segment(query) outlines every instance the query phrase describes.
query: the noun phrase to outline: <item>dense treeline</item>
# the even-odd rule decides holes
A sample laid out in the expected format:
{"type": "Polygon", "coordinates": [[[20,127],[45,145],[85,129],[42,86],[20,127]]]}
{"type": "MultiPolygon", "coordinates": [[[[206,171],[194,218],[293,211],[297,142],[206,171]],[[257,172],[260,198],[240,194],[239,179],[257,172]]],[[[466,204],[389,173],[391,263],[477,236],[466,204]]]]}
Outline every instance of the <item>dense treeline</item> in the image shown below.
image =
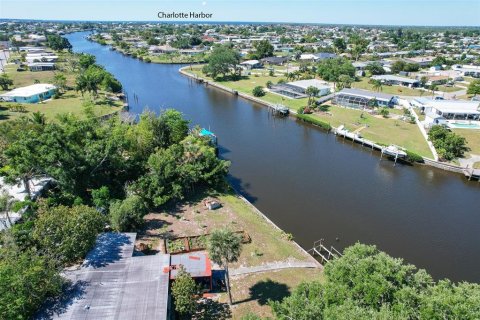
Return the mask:
{"type": "Polygon", "coordinates": [[[416,269],[413,265],[405,264],[402,259],[396,259],[391,257],[372,246],[357,244],[345,250],[344,256],[329,263],[325,267],[325,282],[306,282],[298,286],[291,295],[280,302],[270,303],[277,319],[294,319],[299,320],[324,319],[480,319],[480,285],[463,282],[455,284],[447,280],[434,281],[431,276],[424,271],[416,269]]]}
{"type": "MultiPolygon", "coordinates": [[[[6,122],[0,125],[0,171],[6,180],[11,182],[22,181],[27,182],[35,177],[45,175],[54,179],[54,185],[43,197],[35,202],[16,203],[15,208],[28,207],[21,221],[0,235],[0,319],[26,319],[31,317],[45,300],[57,296],[65,284],[58,273],[63,267],[81,261],[94,244],[97,235],[109,224],[113,229],[121,231],[133,231],[140,226],[148,209],[181,199],[202,185],[214,186],[223,183],[229,163],[217,158],[215,151],[208,138],[200,137],[196,129],[189,135],[188,122],[176,110],[166,110],[158,116],[148,112],[141,115],[137,124],[122,122],[117,117],[101,122],[87,109],[87,120],[81,120],[65,114],[54,122],[36,122],[26,119],[6,122]]],[[[13,206],[7,196],[1,195],[1,214],[13,206]]]]}

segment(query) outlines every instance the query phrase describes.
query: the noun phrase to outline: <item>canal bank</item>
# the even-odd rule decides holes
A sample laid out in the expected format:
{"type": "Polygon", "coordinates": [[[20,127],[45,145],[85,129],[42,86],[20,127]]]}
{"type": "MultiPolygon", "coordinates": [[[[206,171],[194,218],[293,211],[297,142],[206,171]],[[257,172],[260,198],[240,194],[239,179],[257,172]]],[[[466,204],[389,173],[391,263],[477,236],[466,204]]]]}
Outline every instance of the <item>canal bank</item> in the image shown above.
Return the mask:
{"type": "Polygon", "coordinates": [[[480,264],[480,220],[477,213],[480,184],[462,179],[445,171],[427,166],[394,166],[391,161],[381,160],[378,154],[349,141],[325,134],[307,123],[271,116],[267,108],[259,103],[243,99],[213,87],[200,84],[180,74],[178,66],[145,63],[128,57],[85,39],[86,32],[67,35],[75,52],[83,52],[95,55],[98,62],[119,79],[130,97],[137,95],[139,101],[130,101],[130,113],[137,115],[147,108],[155,113],[167,108],[174,108],[182,112],[193,123],[208,128],[219,137],[219,156],[232,162],[229,179],[234,187],[285,232],[290,233],[303,248],[310,249],[315,241],[324,238],[327,246],[333,244],[338,250],[358,242],[374,244],[394,257],[402,257],[438,278],[448,277],[454,280],[480,281],[480,275],[476,267],[480,264]]]}
{"type": "MultiPolygon", "coordinates": [[[[179,69],[180,74],[193,79],[198,82],[207,86],[211,86],[234,95],[270,108],[274,108],[275,105],[266,101],[224,86],[214,81],[210,81],[184,70],[190,68],[185,66],[179,69]]],[[[450,172],[461,174],[464,172],[464,168],[455,165],[442,162],[429,158],[413,154],[411,158],[416,157],[422,158],[421,162],[413,160],[408,162],[414,163],[417,165],[423,165],[430,166],[450,172]]],[[[294,110],[290,108],[290,114],[296,118],[308,122],[321,128],[328,132],[332,131],[334,133],[338,132],[339,127],[334,127],[327,123],[320,120],[314,119],[304,115],[300,115],[294,110]]],[[[368,141],[367,145],[372,148],[382,153],[384,146],[374,141],[363,139],[358,135],[349,136],[343,135],[351,140],[364,146],[366,141],[368,141]]]]}

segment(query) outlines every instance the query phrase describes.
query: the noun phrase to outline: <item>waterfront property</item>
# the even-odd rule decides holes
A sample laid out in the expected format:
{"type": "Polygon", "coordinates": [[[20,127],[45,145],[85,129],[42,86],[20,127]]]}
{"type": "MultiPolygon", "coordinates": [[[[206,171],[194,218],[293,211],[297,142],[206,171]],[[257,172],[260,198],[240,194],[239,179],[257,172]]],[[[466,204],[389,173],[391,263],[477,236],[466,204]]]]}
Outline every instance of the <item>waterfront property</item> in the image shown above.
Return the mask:
{"type": "Polygon", "coordinates": [[[271,91],[278,94],[291,98],[295,98],[295,99],[308,97],[307,90],[309,87],[313,87],[318,88],[319,92],[317,96],[321,96],[328,95],[331,91],[331,87],[326,82],[315,79],[311,79],[309,80],[302,80],[281,84],[276,85],[271,88],[271,91]]]}
{"type": "Polygon", "coordinates": [[[333,103],[341,106],[346,107],[362,109],[370,109],[374,107],[392,107],[398,102],[395,96],[383,93],[369,91],[365,90],[353,89],[345,88],[336,94],[333,100],[333,103]]]}
{"type": "Polygon", "coordinates": [[[51,62],[31,62],[33,63],[29,63],[28,66],[29,70],[33,72],[40,71],[50,71],[55,70],[55,63],[51,62]]]}
{"type": "Polygon", "coordinates": [[[445,124],[455,128],[476,129],[480,128],[480,101],[441,100],[436,100],[425,98],[416,98],[411,101],[410,104],[420,109],[425,115],[424,125],[429,126],[436,124],[445,124]]]}
{"type": "Polygon", "coordinates": [[[34,84],[29,86],[18,88],[6,93],[0,95],[0,100],[9,102],[28,103],[36,103],[51,98],[56,91],[56,87],[51,84],[42,83],[38,84],[34,84]]]}
{"type": "Polygon", "coordinates": [[[262,63],[258,60],[248,60],[241,63],[240,62],[240,66],[241,66],[248,70],[261,68],[262,67],[262,63]]]}
{"type": "Polygon", "coordinates": [[[387,84],[388,85],[398,85],[407,87],[412,88],[417,87],[420,85],[420,81],[413,79],[410,78],[393,75],[377,75],[370,77],[375,80],[379,80],[383,83],[387,84]]]}

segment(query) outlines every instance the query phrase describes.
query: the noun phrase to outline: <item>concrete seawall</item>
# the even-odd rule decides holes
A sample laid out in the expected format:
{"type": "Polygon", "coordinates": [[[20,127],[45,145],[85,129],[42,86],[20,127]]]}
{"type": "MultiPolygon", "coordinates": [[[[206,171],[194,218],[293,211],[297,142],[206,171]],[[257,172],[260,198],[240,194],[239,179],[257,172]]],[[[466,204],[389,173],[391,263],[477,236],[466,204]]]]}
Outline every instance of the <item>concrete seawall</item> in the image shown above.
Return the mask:
{"type": "MultiPolygon", "coordinates": [[[[255,211],[260,217],[266,221],[275,229],[282,233],[284,233],[284,231],[279,227],[263,213],[249,201],[236,190],[234,189],[239,199],[240,199],[255,211]]],[[[293,239],[291,242],[303,253],[310,258],[310,260],[316,264],[318,268],[322,268],[323,270],[323,265],[318,261],[296,242],[293,239]]]]}

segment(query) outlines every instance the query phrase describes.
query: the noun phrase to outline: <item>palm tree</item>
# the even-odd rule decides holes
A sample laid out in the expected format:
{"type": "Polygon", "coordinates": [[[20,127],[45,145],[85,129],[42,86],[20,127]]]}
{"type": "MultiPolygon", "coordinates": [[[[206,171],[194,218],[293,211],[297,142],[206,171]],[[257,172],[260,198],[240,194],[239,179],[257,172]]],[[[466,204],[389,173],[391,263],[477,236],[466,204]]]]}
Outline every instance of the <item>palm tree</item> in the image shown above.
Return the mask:
{"type": "Polygon", "coordinates": [[[36,124],[41,125],[45,125],[46,121],[46,117],[45,114],[44,114],[39,111],[33,113],[32,114],[29,120],[33,123],[36,124]]]}
{"type": "Polygon", "coordinates": [[[320,91],[317,87],[311,86],[309,86],[306,90],[305,92],[308,96],[308,106],[310,107],[313,101],[315,100],[312,98],[318,95],[320,91]]]}
{"type": "Polygon", "coordinates": [[[376,92],[382,91],[383,87],[382,86],[382,82],[379,80],[372,80],[372,88],[376,91],[378,91],[376,92]]]}
{"type": "Polygon", "coordinates": [[[434,84],[432,84],[432,86],[431,84],[429,88],[432,92],[432,99],[434,96],[435,92],[438,88],[438,86],[434,84]]]}
{"type": "Polygon", "coordinates": [[[229,276],[229,263],[236,262],[241,252],[241,237],[237,234],[227,229],[218,229],[211,233],[207,247],[209,256],[212,261],[225,269],[225,279],[230,305],[232,304],[232,300],[229,276]]]}

